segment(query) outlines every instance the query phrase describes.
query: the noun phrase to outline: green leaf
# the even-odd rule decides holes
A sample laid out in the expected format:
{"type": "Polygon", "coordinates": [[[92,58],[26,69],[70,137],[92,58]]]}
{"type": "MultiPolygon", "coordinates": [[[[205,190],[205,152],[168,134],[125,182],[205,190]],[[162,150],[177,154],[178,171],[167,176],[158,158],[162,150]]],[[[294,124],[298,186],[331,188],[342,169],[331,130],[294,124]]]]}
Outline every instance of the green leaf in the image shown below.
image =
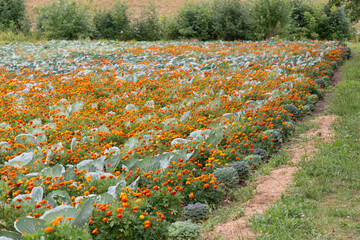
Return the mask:
{"type": "Polygon", "coordinates": [[[46,227],[46,221],[41,219],[29,218],[19,218],[14,224],[15,229],[20,233],[33,234],[37,232],[41,229],[46,227]]]}
{"type": "Polygon", "coordinates": [[[67,165],[67,170],[63,175],[65,180],[67,181],[71,180],[75,178],[75,174],[74,170],[75,168],[76,167],[67,165]]]}
{"type": "MultiPolygon", "coordinates": [[[[114,202],[114,196],[111,194],[107,192],[108,193],[104,193],[98,196],[96,200],[96,203],[101,204],[109,204],[109,205],[114,202]]],[[[115,195],[115,190],[114,193],[115,195]]]]}
{"type": "Polygon", "coordinates": [[[25,165],[28,165],[33,159],[34,153],[32,152],[25,152],[27,153],[23,153],[18,156],[17,156],[12,159],[8,161],[7,165],[11,166],[22,167],[25,165]]]}
{"type": "Polygon", "coordinates": [[[70,202],[70,196],[67,191],[61,190],[57,190],[50,192],[46,197],[46,199],[48,202],[53,208],[64,203],[67,204],[70,202]]]}
{"type": "Polygon", "coordinates": [[[83,227],[87,224],[88,224],[91,218],[93,209],[93,205],[95,201],[94,198],[89,198],[84,204],[80,212],[73,220],[70,227],[72,226],[79,227],[83,227]]]}
{"type": "Polygon", "coordinates": [[[30,197],[38,203],[38,202],[42,201],[43,197],[44,190],[43,189],[41,186],[37,186],[39,187],[34,187],[31,192],[30,195],[30,197]]]}
{"type": "Polygon", "coordinates": [[[138,187],[138,184],[137,183],[140,178],[139,176],[136,180],[135,180],[129,185],[128,186],[131,190],[136,191],[138,187]]]}
{"type": "Polygon", "coordinates": [[[42,170],[41,173],[44,177],[50,176],[53,177],[58,177],[62,176],[65,171],[65,170],[64,166],[60,164],[57,164],[53,167],[47,167],[42,170]]]}
{"type": "Polygon", "coordinates": [[[76,137],[74,137],[71,142],[70,149],[72,150],[76,147],[77,143],[76,137]]]}
{"type": "Polygon", "coordinates": [[[62,205],[52,209],[51,209],[45,212],[40,218],[41,219],[42,219],[49,223],[53,220],[57,219],[56,218],[61,216],[65,218],[70,217],[74,217],[74,218],[78,215],[79,211],[74,207],[72,207],[68,205],[62,205]]]}
{"type": "Polygon", "coordinates": [[[18,232],[6,231],[0,231],[0,240],[5,240],[9,239],[13,240],[17,240],[21,238],[21,234],[17,233],[18,232]]]}
{"type": "Polygon", "coordinates": [[[113,156],[106,159],[105,161],[105,165],[108,171],[109,170],[117,167],[121,160],[122,155],[117,154],[113,156]],[[108,166],[106,165],[111,164],[108,166]]]}
{"type": "Polygon", "coordinates": [[[218,143],[219,144],[222,141],[223,135],[222,129],[220,127],[211,131],[209,136],[206,141],[206,145],[212,144],[211,145],[213,146],[211,147],[216,147],[218,143]]]}

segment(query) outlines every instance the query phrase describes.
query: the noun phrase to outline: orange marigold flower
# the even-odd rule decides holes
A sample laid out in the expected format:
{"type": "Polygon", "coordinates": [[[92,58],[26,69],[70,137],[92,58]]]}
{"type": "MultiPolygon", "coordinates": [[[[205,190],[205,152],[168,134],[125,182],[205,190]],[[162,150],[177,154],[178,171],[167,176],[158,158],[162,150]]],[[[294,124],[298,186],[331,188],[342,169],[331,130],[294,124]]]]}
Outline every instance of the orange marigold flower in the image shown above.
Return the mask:
{"type": "Polygon", "coordinates": [[[52,232],[53,228],[50,226],[45,228],[45,232],[48,233],[52,232]]]}
{"type": "Polygon", "coordinates": [[[205,189],[209,188],[209,184],[205,184],[204,187],[205,189]]]}
{"type": "Polygon", "coordinates": [[[95,228],[92,232],[92,234],[97,234],[98,232],[98,228],[95,228]]]}

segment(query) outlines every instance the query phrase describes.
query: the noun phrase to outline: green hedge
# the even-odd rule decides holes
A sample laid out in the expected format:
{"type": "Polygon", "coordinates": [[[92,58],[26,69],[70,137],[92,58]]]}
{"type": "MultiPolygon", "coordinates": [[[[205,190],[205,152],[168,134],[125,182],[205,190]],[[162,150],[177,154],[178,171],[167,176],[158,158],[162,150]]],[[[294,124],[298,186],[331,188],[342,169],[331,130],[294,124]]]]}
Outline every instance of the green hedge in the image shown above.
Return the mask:
{"type": "MultiPolygon", "coordinates": [[[[106,39],[126,41],[133,40],[146,41],[186,39],[209,40],[261,40],[276,37],[292,40],[297,39],[346,40],[351,36],[349,14],[343,7],[328,3],[324,5],[315,4],[307,0],[257,0],[244,2],[240,0],[206,0],[199,2],[186,2],[173,16],[160,18],[153,5],[143,8],[139,18],[133,18],[129,13],[129,7],[125,2],[118,0],[107,10],[92,11],[90,5],[79,4],[74,0],[56,0],[49,4],[36,8],[38,16],[35,31],[41,39],[106,39]]],[[[0,30],[9,29],[26,32],[31,28],[25,13],[25,0],[0,0],[0,30]]]]}

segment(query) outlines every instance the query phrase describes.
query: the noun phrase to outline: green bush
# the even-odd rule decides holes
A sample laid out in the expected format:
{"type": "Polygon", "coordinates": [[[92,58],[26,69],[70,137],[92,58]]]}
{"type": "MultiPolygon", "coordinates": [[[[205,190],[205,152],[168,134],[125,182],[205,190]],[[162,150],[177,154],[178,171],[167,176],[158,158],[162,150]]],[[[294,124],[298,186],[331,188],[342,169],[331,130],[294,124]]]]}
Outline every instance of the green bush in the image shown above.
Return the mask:
{"type": "Polygon", "coordinates": [[[327,4],[324,8],[324,13],[321,18],[319,22],[318,30],[319,38],[325,40],[347,40],[350,36],[350,21],[344,9],[340,7],[329,7],[327,4]]]}
{"type": "Polygon", "coordinates": [[[283,0],[255,0],[252,5],[250,13],[251,18],[251,22],[254,27],[254,34],[255,39],[264,39],[277,36],[275,35],[284,35],[287,28],[287,24],[289,23],[291,10],[289,3],[289,1],[283,0]]]}
{"type": "Polygon", "coordinates": [[[99,11],[95,14],[93,19],[94,31],[93,37],[99,39],[125,40],[128,40],[132,38],[131,34],[130,23],[130,18],[128,12],[128,7],[124,2],[116,1],[114,5],[108,10],[104,11],[99,11]]]}
{"type": "Polygon", "coordinates": [[[319,99],[318,95],[314,94],[307,96],[305,102],[306,100],[306,103],[310,104],[314,104],[318,102],[319,100],[319,99]]]}
{"type": "Polygon", "coordinates": [[[267,156],[267,151],[261,148],[254,148],[253,150],[253,154],[262,156],[263,157],[267,156]]]}
{"type": "Polygon", "coordinates": [[[321,13],[321,9],[313,4],[314,3],[306,0],[295,0],[291,2],[291,10],[289,28],[288,26],[289,34],[289,38],[292,39],[296,38],[297,39],[316,39],[320,37],[317,31],[318,25],[318,20],[321,13]]]}
{"type": "Polygon", "coordinates": [[[228,164],[228,167],[230,167],[234,168],[237,172],[238,176],[241,181],[246,180],[246,178],[250,175],[250,171],[251,169],[248,163],[243,161],[238,161],[228,164]]]}
{"type": "Polygon", "coordinates": [[[326,82],[325,83],[324,79],[320,78],[321,79],[316,79],[313,81],[323,88],[326,88],[328,86],[326,82]]]}
{"type": "Polygon", "coordinates": [[[258,168],[262,163],[262,159],[260,155],[250,155],[246,157],[245,157],[244,161],[248,163],[249,165],[255,167],[253,168],[258,168]]]}
{"type": "Polygon", "coordinates": [[[170,239],[175,240],[194,240],[199,238],[201,232],[200,227],[196,224],[189,221],[178,221],[174,223],[168,228],[169,234],[170,239]]]}
{"type": "Polygon", "coordinates": [[[315,105],[310,103],[305,105],[306,106],[311,110],[309,111],[314,111],[315,109],[315,105]]]}
{"type": "Polygon", "coordinates": [[[239,179],[237,171],[232,167],[223,167],[225,168],[221,168],[215,169],[214,173],[214,177],[216,178],[219,183],[223,183],[224,184],[226,188],[235,188],[237,187],[239,183],[239,179]]]}
{"type": "Polygon", "coordinates": [[[72,0],[59,0],[46,5],[40,7],[36,9],[37,14],[38,14],[36,30],[45,37],[49,39],[65,39],[70,40],[83,38],[88,37],[91,31],[90,18],[90,14],[86,5],[79,4],[72,0]]]}
{"type": "Polygon", "coordinates": [[[194,204],[190,204],[184,207],[183,214],[185,219],[189,220],[196,221],[203,219],[208,215],[210,214],[210,210],[208,206],[204,204],[200,203],[196,203],[194,204]]]}
{"type": "Polygon", "coordinates": [[[157,12],[154,5],[151,5],[147,8],[142,10],[139,18],[137,18],[132,26],[133,34],[135,39],[141,41],[155,41],[160,39],[160,24],[157,12]]]}
{"type": "Polygon", "coordinates": [[[210,2],[193,2],[191,3],[187,3],[182,7],[180,9],[178,14],[176,18],[176,22],[180,36],[180,38],[192,39],[205,40],[209,40],[214,38],[214,26],[212,16],[212,10],[210,2]]]}
{"type": "Polygon", "coordinates": [[[179,26],[177,22],[177,15],[172,15],[174,16],[164,16],[161,20],[161,36],[166,40],[176,40],[180,38],[181,36],[180,32],[179,31],[179,26]]]}
{"type": "Polygon", "coordinates": [[[30,30],[31,24],[30,20],[27,15],[25,10],[26,6],[25,4],[25,0],[0,0],[0,30],[2,31],[7,30],[16,31],[22,31],[27,32],[30,30]]]}
{"type": "Polygon", "coordinates": [[[230,41],[239,39],[244,40],[249,39],[249,33],[250,29],[249,22],[248,9],[238,0],[221,0],[217,1],[214,1],[212,7],[212,15],[214,27],[214,33],[218,39],[230,41]]]}
{"type": "Polygon", "coordinates": [[[292,116],[297,118],[300,117],[301,112],[300,111],[294,104],[285,104],[287,105],[282,105],[283,109],[285,109],[288,113],[292,114],[292,116]]]}

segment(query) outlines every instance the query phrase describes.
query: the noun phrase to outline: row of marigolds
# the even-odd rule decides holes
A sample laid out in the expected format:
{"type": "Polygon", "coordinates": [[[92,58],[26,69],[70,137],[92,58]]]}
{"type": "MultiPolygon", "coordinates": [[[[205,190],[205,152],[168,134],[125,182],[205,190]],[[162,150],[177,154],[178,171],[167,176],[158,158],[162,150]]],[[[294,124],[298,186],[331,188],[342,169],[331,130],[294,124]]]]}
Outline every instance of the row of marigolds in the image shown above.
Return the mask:
{"type": "Polygon", "coordinates": [[[11,239],[40,239],[42,235],[47,239],[189,239],[198,237],[199,229],[195,222],[202,219],[222,202],[227,191],[237,187],[274,152],[294,129],[294,121],[303,114],[310,113],[328,85],[336,68],[351,51],[340,43],[309,42],[187,43],[168,44],[164,43],[139,45],[107,42],[99,46],[97,42],[68,42],[69,57],[63,59],[54,42],[54,47],[46,48],[47,54],[38,54],[42,44],[13,46],[2,51],[5,58],[16,58],[2,69],[1,92],[1,157],[3,164],[1,168],[1,214],[7,231],[0,234],[11,239]]]}

